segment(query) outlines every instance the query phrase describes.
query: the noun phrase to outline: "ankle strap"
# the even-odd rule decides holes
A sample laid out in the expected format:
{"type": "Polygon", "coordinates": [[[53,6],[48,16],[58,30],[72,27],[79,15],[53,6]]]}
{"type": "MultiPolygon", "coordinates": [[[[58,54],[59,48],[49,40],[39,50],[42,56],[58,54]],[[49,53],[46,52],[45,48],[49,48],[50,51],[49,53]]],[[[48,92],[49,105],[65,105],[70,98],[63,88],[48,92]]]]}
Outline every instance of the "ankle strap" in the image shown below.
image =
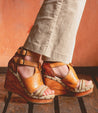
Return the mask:
{"type": "Polygon", "coordinates": [[[22,47],[20,47],[17,51],[18,56],[19,55],[26,56],[32,56],[32,53],[28,50],[22,47]]]}
{"type": "Polygon", "coordinates": [[[15,63],[19,65],[23,65],[35,67],[39,67],[39,63],[35,62],[27,61],[29,60],[24,60],[23,58],[15,57],[13,58],[15,63]]]}
{"type": "Polygon", "coordinates": [[[66,64],[59,62],[55,62],[57,63],[50,63],[50,65],[52,68],[65,65],[66,64]]]}

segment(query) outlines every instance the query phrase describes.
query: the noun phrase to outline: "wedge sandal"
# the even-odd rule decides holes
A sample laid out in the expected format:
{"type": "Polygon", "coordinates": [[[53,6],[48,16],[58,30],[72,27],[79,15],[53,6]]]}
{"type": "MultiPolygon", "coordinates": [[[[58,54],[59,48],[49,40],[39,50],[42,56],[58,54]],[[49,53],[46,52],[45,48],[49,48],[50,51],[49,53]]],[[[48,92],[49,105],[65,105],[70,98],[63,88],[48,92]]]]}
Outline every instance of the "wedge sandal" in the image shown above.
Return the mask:
{"type": "Polygon", "coordinates": [[[45,84],[51,89],[55,91],[55,95],[61,95],[74,96],[79,97],[87,95],[93,92],[93,86],[94,88],[93,82],[91,85],[87,85],[86,87],[85,83],[86,81],[82,79],[80,80],[79,80],[75,71],[71,65],[69,65],[71,64],[67,65],[69,69],[69,71],[67,75],[65,76],[67,77],[61,78],[57,77],[53,70],[51,69],[58,66],[62,66],[66,64],[62,63],[50,63],[44,62],[42,67],[42,71],[45,84]],[[79,86],[77,89],[77,85],[79,84],[79,86]]]}
{"type": "Polygon", "coordinates": [[[5,83],[4,87],[9,91],[17,94],[24,98],[24,99],[28,101],[26,102],[39,103],[49,103],[53,101],[54,95],[48,95],[44,96],[43,94],[46,89],[48,88],[47,86],[43,84],[43,82],[40,70],[41,69],[41,65],[39,63],[33,62],[26,60],[24,60],[24,58],[27,54],[27,56],[32,56],[31,52],[21,47],[21,48],[18,49],[16,53],[9,62],[8,65],[8,70],[6,76],[5,83]],[[27,78],[25,78],[25,79],[21,77],[21,76],[17,70],[17,66],[20,66],[18,65],[22,65],[34,67],[35,70],[33,75],[31,77],[27,78]]]}

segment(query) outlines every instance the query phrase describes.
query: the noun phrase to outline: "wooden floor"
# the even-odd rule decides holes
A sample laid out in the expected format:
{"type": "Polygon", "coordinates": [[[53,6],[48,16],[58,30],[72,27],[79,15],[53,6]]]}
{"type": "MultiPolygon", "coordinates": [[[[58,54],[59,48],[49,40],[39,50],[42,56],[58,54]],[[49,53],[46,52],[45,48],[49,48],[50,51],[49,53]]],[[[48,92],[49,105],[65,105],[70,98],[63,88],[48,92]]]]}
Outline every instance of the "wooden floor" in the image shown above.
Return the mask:
{"type": "MultiPolygon", "coordinates": [[[[78,98],[74,97],[72,97],[60,96],[55,98],[53,103],[49,104],[43,104],[43,105],[27,103],[24,99],[19,96],[13,93],[10,101],[8,105],[6,113],[98,113],[98,70],[97,70],[98,68],[75,68],[78,74],[79,78],[87,79],[88,80],[92,79],[95,85],[94,90],[94,92],[92,94],[85,97],[78,98]]],[[[3,85],[4,87],[5,76],[6,68],[0,68],[0,113],[3,113],[3,110],[5,103],[4,99],[5,100],[6,100],[7,92],[4,88],[3,85]]]]}

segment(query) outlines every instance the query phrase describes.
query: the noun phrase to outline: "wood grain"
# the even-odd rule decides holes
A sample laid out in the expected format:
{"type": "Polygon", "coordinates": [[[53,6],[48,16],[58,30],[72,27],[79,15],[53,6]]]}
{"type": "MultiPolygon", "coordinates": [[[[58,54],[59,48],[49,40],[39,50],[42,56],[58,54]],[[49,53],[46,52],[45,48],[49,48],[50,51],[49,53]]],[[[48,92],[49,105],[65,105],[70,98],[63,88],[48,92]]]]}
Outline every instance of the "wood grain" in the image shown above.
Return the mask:
{"type": "Polygon", "coordinates": [[[79,106],[78,99],[76,97],[72,97],[60,96],[59,99],[59,101],[60,113],[81,113],[80,107],[79,106]]]}
{"type": "MultiPolygon", "coordinates": [[[[95,87],[94,85],[94,89],[93,93],[87,96],[83,97],[84,104],[86,108],[87,113],[98,113],[98,90],[95,84],[94,83],[95,87]]],[[[89,80],[93,79],[92,78],[91,76],[81,75],[78,77],[83,78],[89,80]]]]}
{"type": "Polygon", "coordinates": [[[55,113],[54,110],[54,104],[52,103],[50,104],[44,104],[42,105],[34,104],[33,111],[33,113],[55,113]]]}
{"type": "MultiPolygon", "coordinates": [[[[73,97],[60,96],[55,98],[54,102],[53,102],[49,104],[41,104],[43,105],[37,104],[32,104],[30,105],[30,109],[28,109],[29,107],[27,102],[21,97],[15,94],[12,94],[11,100],[8,106],[7,112],[5,113],[18,113],[16,112],[21,113],[98,113],[98,85],[97,87],[98,83],[98,78],[97,73],[93,75],[91,75],[92,73],[88,75],[87,76],[85,72],[83,73],[85,74],[79,74],[78,77],[84,79],[90,80],[92,79],[94,83],[95,87],[94,85],[94,92],[91,94],[87,96],[79,98],[73,97]]],[[[4,105],[4,100],[7,95],[7,93],[6,89],[4,89],[5,74],[0,74],[0,113],[2,113],[2,112],[4,105]]]]}

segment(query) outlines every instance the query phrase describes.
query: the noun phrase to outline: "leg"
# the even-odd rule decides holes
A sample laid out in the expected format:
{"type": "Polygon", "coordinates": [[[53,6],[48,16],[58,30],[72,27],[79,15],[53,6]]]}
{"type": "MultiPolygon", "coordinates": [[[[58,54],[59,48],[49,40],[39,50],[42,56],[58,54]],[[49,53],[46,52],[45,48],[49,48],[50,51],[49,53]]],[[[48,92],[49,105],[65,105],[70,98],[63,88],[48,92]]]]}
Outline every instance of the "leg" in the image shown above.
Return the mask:
{"type": "MultiPolygon", "coordinates": [[[[43,57],[43,60],[49,61],[47,60],[54,61],[59,61],[59,58],[61,62],[63,60],[65,63],[65,58],[67,63],[72,57],[72,49],[74,45],[74,43],[72,44],[69,50],[65,49],[66,51],[64,51],[64,49],[63,48],[68,48],[68,44],[67,43],[70,43],[75,41],[75,36],[68,36],[72,31],[72,27],[76,26],[73,24],[71,28],[71,23],[75,21],[76,22],[79,24],[79,21],[78,23],[75,17],[74,20],[71,19],[76,16],[76,15],[78,11],[79,6],[80,8],[80,2],[77,1],[77,0],[73,2],[73,0],[57,0],[49,1],[51,0],[46,0],[43,5],[38,15],[34,25],[32,28],[27,40],[26,41],[24,45],[24,49],[25,48],[29,50],[37,53],[40,54],[47,56],[48,57],[43,57]],[[67,39],[65,41],[66,44],[63,43],[64,46],[65,44],[65,47],[62,48],[62,54],[60,50],[61,50],[61,48],[62,42],[58,44],[59,37],[60,37],[60,41],[61,40],[67,39]],[[57,54],[57,49],[61,54],[62,55],[57,54]],[[57,45],[58,45],[58,47],[59,48],[55,48],[57,45]],[[66,34],[65,34],[64,33],[66,29],[66,34]],[[70,9],[71,6],[73,9],[70,9]],[[64,26],[63,24],[64,22],[65,24],[64,26]],[[66,24],[69,23],[69,25],[66,24]],[[70,40],[66,41],[68,39],[70,40]],[[67,57],[67,58],[65,57],[66,55],[67,57]],[[56,57],[57,59],[57,60],[55,59],[56,57]],[[59,33],[60,30],[60,35],[59,33]],[[66,35],[66,37],[64,36],[65,35],[66,35]],[[74,11],[72,10],[74,9],[74,11]],[[72,41],[71,39],[72,37],[72,41]],[[61,55],[61,59],[60,57],[61,55]],[[61,24],[62,23],[62,26],[61,24]],[[48,58],[49,57],[51,58],[48,58]],[[63,59],[62,58],[63,56],[63,59]]],[[[77,27],[76,29],[72,32],[76,32],[77,31],[77,27]]],[[[77,17],[79,18],[82,16],[80,15],[77,17]]],[[[82,10],[81,13],[83,12],[82,10]]],[[[80,9],[81,11],[81,8],[80,9]]],[[[82,9],[83,11],[83,8],[82,9]]]]}
{"type": "MultiPolygon", "coordinates": [[[[48,57],[44,55],[43,60],[50,62],[46,63],[46,67],[44,65],[42,66],[47,69],[44,70],[46,75],[55,76],[62,78],[65,78],[69,74],[70,70],[70,69],[66,64],[69,64],[71,62],[73,54],[75,44],[75,40],[77,32],[81,18],[85,4],[86,1],[84,0],[74,0],[76,1],[70,0],[64,0],[63,3],[62,8],[61,6],[60,11],[57,20],[55,24],[55,28],[53,33],[52,34],[51,39],[49,44],[48,42],[47,53],[52,48],[50,55],[50,57],[48,57]],[[55,62],[61,62],[66,63],[62,65],[62,64],[58,66],[58,64],[51,64],[51,63],[55,62]],[[50,63],[50,68],[51,66],[52,68],[53,69],[49,69],[49,64],[50,63]],[[54,65],[56,66],[53,66],[54,65]]],[[[79,80],[76,76],[76,86],[74,87],[80,88],[83,84],[86,87],[93,88],[93,84],[92,81],[82,81],[83,82],[82,84],[80,79],[80,82],[79,80]]],[[[92,89],[91,88],[90,92],[86,92],[89,93],[92,92],[92,89]]],[[[70,83],[74,82],[72,81],[72,79],[70,83]]],[[[75,72],[73,72],[75,76],[75,72]]],[[[47,79],[46,82],[48,81],[47,79]]],[[[67,82],[66,79],[65,81],[67,82]]]]}
{"type": "MultiPolygon", "coordinates": [[[[34,67],[26,66],[19,66],[18,65],[17,70],[20,74],[22,78],[26,79],[27,78],[32,77],[32,74],[34,74],[34,67]]],[[[40,55],[36,53],[32,52],[32,57],[28,56],[27,57],[26,55],[24,59],[27,60],[34,62],[39,62],[40,55]]],[[[49,89],[45,90],[44,95],[53,94],[54,94],[54,91],[52,91],[48,88],[49,89]]]]}
{"type": "MultiPolygon", "coordinates": [[[[58,8],[61,7],[62,3],[63,0],[55,0],[49,1],[51,0],[45,0],[43,4],[41,9],[40,10],[36,20],[33,27],[32,28],[32,29],[24,45],[24,49],[25,48],[31,51],[32,51],[32,55],[33,57],[31,58],[28,56],[25,57],[26,60],[30,60],[36,62],[38,62],[40,57],[40,54],[42,54],[42,50],[45,50],[46,46],[47,48],[47,44],[49,41],[50,36],[51,38],[51,33],[53,28],[52,27],[56,17],[57,14],[58,16],[58,10],[59,12],[58,8]],[[43,43],[44,39],[44,38],[48,37],[46,41],[46,44],[43,43]],[[42,44],[44,44],[44,48],[43,46],[42,44]],[[50,30],[48,29],[51,28],[50,30]],[[44,32],[43,30],[44,28],[44,32]],[[45,30],[46,28],[46,32],[45,30]],[[40,45],[39,43],[40,41],[40,45]]],[[[23,66],[19,66],[18,69],[19,73],[23,76],[22,77],[26,78],[32,76],[33,71],[34,73],[34,68],[26,66],[25,67],[23,66]]],[[[49,90],[46,90],[45,94],[51,93],[53,94],[53,90],[52,92],[48,89],[49,90]]],[[[44,51],[43,52],[44,54],[44,51]]]]}
{"type": "Polygon", "coordinates": [[[53,50],[53,46],[55,42],[51,41],[55,39],[53,36],[55,29],[55,25],[57,21],[59,14],[61,10],[62,5],[64,0],[45,0],[45,1],[36,19],[34,26],[32,28],[27,40],[26,41],[24,45],[24,49],[25,48],[29,50],[37,53],[40,54],[44,55],[48,57],[52,57],[51,56],[53,50]],[[48,48],[51,47],[50,49],[48,48]],[[51,43],[52,42],[54,43],[51,43]]]}
{"type": "MultiPolygon", "coordinates": [[[[51,39],[53,39],[53,36],[52,36],[54,32],[55,28],[55,25],[57,21],[58,17],[59,14],[63,3],[63,0],[45,0],[45,1],[37,17],[33,27],[32,28],[30,33],[24,45],[24,49],[25,48],[31,51],[37,53],[35,54],[40,54],[45,55],[49,57],[51,56],[51,52],[53,48],[54,42],[51,46],[50,44],[51,44],[51,39]],[[50,45],[51,47],[52,46],[50,50],[48,49],[50,45]]],[[[19,71],[21,71],[20,68],[19,66],[19,71]]],[[[50,92],[51,91],[47,91],[46,93],[50,92]]],[[[23,69],[21,70],[24,70],[24,67],[22,67],[23,69]]],[[[35,56],[36,58],[36,55],[35,56]]]]}
{"type": "Polygon", "coordinates": [[[79,25],[81,19],[85,4],[86,0],[63,0],[63,4],[61,8],[58,16],[54,26],[55,26],[54,32],[53,32],[51,37],[52,37],[49,44],[48,45],[47,51],[49,51],[49,49],[51,46],[52,45],[51,57],[49,58],[45,56],[44,58],[43,56],[43,60],[46,61],[57,61],[62,62],[67,64],[71,63],[74,49],[75,45],[75,41],[77,32],[79,25]]]}
{"type": "MultiPolygon", "coordinates": [[[[37,18],[34,26],[31,31],[29,36],[25,44],[24,43],[24,47],[26,50],[18,50],[14,57],[10,60],[9,64],[9,68],[12,68],[8,70],[7,77],[8,82],[6,82],[5,87],[6,88],[8,89],[8,85],[10,86],[13,81],[13,87],[15,84],[14,79],[18,82],[14,75],[22,82],[23,87],[27,88],[30,92],[29,93],[31,94],[31,90],[32,88],[29,88],[32,86],[33,87],[33,85],[30,85],[29,82],[30,80],[32,83],[31,79],[28,79],[31,77],[33,79],[32,73],[35,74],[34,66],[38,61],[40,55],[43,49],[43,54],[45,50],[46,51],[47,45],[50,39],[46,38],[48,39],[47,40],[44,47],[44,50],[42,45],[45,37],[46,37],[45,34],[47,34],[49,38],[51,38],[52,31],[54,28],[54,24],[53,24],[56,19],[58,15],[62,4],[62,0],[55,0],[51,1],[49,0],[45,0],[37,18]],[[23,55],[24,53],[24,52],[28,50],[29,51],[31,56],[25,55],[27,56],[23,55]],[[33,63],[26,63],[28,59],[28,61],[33,61],[33,63]],[[41,30],[42,30],[46,28],[48,29],[46,30],[41,33],[41,30]],[[43,41],[40,41],[40,36],[43,37],[42,40],[43,41]],[[46,24],[44,23],[45,19],[46,17],[46,24]],[[49,30],[49,33],[47,33],[47,30],[49,30]],[[39,38],[35,38],[36,36],[38,37],[39,35],[39,38]],[[39,42],[41,42],[42,43],[40,45],[39,42]],[[29,66],[28,68],[28,64],[30,64],[29,66]],[[36,42],[38,42],[38,45],[37,44],[36,42]],[[42,35],[43,32],[43,36],[40,35],[42,35]],[[22,55],[22,56],[20,55],[21,53],[22,55]],[[50,24],[49,26],[47,25],[50,24]],[[11,77],[12,79],[9,78],[11,77]],[[39,27],[40,29],[38,29],[39,27]],[[37,32],[38,30],[38,34],[37,32]],[[35,46],[36,44],[36,48],[35,46]],[[34,65],[32,64],[34,63],[34,65]],[[50,13],[47,13],[48,12],[50,13]],[[42,24],[43,23],[45,24],[42,24]],[[33,65],[33,68],[32,66],[33,65]],[[19,73],[16,73],[17,72],[19,73]]],[[[22,90],[18,91],[18,87],[20,89],[21,86],[17,84],[17,88],[16,91],[14,90],[13,89],[15,89],[15,87],[11,88],[9,87],[9,90],[12,90],[14,91],[19,94],[25,97],[25,91],[23,94],[22,90]]],[[[46,95],[52,95],[55,93],[48,88],[47,88],[43,94],[46,98],[46,95]]],[[[38,79],[39,79],[39,77],[35,78],[38,79]]],[[[26,55],[28,52],[25,53],[26,55]]],[[[48,52],[44,53],[46,54],[48,52]]],[[[35,91],[34,94],[36,93],[35,91]]],[[[35,79],[34,81],[36,81],[35,79]]],[[[29,100],[28,98],[27,100],[29,100]]],[[[38,68],[38,65],[37,66],[38,68]]],[[[27,96],[26,97],[27,99],[27,96]]]]}
{"type": "MultiPolygon", "coordinates": [[[[68,64],[71,63],[74,49],[76,36],[79,25],[82,15],[83,11],[85,6],[86,0],[64,0],[63,3],[62,8],[61,6],[60,15],[59,13],[57,21],[55,25],[55,29],[53,35],[53,37],[56,37],[56,41],[57,40],[53,46],[53,51],[51,53],[51,57],[49,58],[45,56],[43,58],[44,61],[61,62],[66,63],[64,64],[68,64]]],[[[61,66],[59,67],[53,68],[54,71],[58,76],[63,77],[66,75],[67,75],[68,71],[67,65],[63,65],[65,66],[61,66]]],[[[90,84],[92,84],[91,81],[89,83],[87,82],[86,81],[87,85],[90,84]]]]}

